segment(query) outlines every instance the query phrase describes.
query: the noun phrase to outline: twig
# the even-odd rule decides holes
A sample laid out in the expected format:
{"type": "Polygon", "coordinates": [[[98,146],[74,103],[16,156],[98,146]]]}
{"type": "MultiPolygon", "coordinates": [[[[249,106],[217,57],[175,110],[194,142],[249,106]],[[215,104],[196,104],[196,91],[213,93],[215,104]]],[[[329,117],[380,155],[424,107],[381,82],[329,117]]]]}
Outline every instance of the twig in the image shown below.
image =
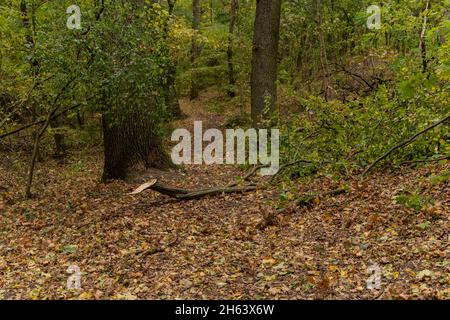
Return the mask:
{"type": "MultiPolygon", "coordinates": [[[[265,167],[268,167],[268,165],[258,165],[256,166],[255,166],[250,170],[242,177],[242,181],[248,181],[252,176],[256,174],[257,170],[261,169],[265,167]]],[[[234,187],[238,185],[239,183],[239,181],[235,181],[237,182],[233,182],[227,185],[227,187],[234,187]]]]}
{"type": "Polygon", "coordinates": [[[171,242],[169,244],[158,247],[148,249],[144,250],[141,250],[134,253],[136,254],[138,258],[143,258],[149,255],[152,255],[158,253],[163,252],[169,248],[170,247],[174,245],[178,242],[178,233],[176,233],[176,235],[175,239],[171,242]]]}
{"type": "Polygon", "coordinates": [[[427,159],[419,160],[405,161],[401,163],[401,165],[408,164],[421,163],[434,162],[438,162],[443,160],[447,160],[450,159],[450,156],[447,156],[443,157],[435,159],[427,159]]]}
{"type": "Polygon", "coordinates": [[[300,159],[281,165],[276,173],[271,177],[270,182],[273,182],[280,172],[285,169],[289,167],[300,163],[313,164],[314,162],[307,160],[300,159]]]}
{"type": "MultiPolygon", "coordinates": [[[[0,135],[0,139],[4,138],[11,135],[18,133],[29,128],[40,124],[45,123],[46,119],[41,119],[43,120],[38,120],[32,123],[23,126],[6,133],[0,135]]],[[[51,116],[50,120],[56,119],[57,118],[65,113],[70,111],[79,107],[84,103],[90,100],[92,100],[92,98],[90,98],[80,103],[74,105],[51,116]]]]}
{"type": "Polygon", "coordinates": [[[328,191],[321,193],[319,193],[308,195],[303,196],[299,198],[295,202],[297,206],[310,206],[312,202],[316,200],[324,197],[340,195],[340,194],[347,193],[347,188],[339,188],[339,189],[328,191]]]}
{"type": "MultiPolygon", "coordinates": [[[[314,200],[329,196],[334,196],[349,192],[347,188],[339,188],[339,189],[328,191],[322,193],[310,195],[300,196],[295,202],[295,206],[301,206],[310,205],[314,200]]],[[[263,219],[257,224],[256,229],[263,230],[269,226],[274,225],[276,216],[283,213],[292,208],[292,206],[290,206],[277,210],[275,210],[264,214],[263,219]]]]}

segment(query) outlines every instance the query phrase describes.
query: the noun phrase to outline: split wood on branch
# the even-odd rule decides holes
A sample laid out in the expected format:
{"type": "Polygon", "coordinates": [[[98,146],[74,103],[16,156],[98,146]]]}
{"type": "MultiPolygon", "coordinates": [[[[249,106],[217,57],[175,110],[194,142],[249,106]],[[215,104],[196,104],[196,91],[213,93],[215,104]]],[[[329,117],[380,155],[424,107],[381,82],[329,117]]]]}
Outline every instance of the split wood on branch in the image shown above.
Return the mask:
{"type": "Polygon", "coordinates": [[[226,193],[235,193],[251,191],[256,190],[256,186],[231,187],[227,186],[223,187],[217,187],[202,189],[191,190],[172,187],[161,183],[157,181],[157,178],[143,184],[129,194],[134,195],[139,194],[148,189],[152,190],[179,200],[195,199],[211,195],[214,195],[226,193]]]}
{"type": "Polygon", "coordinates": [[[405,141],[393,147],[388,151],[380,157],[373,162],[361,175],[364,176],[377,164],[381,161],[388,157],[390,154],[399,149],[403,147],[407,146],[413,142],[420,136],[425,133],[446,122],[450,120],[450,114],[446,116],[446,117],[431,125],[417,133],[405,141]]]}

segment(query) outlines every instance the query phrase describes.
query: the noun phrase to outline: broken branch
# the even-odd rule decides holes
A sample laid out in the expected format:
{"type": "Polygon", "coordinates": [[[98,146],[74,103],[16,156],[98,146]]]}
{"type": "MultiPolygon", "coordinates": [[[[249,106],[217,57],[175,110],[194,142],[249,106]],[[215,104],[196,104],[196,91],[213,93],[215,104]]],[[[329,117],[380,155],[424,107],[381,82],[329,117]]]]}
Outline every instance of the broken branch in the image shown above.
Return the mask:
{"type": "Polygon", "coordinates": [[[256,186],[232,187],[227,186],[225,187],[219,187],[204,189],[191,190],[172,187],[158,182],[157,179],[155,179],[143,184],[129,194],[134,195],[139,194],[148,189],[152,190],[171,197],[180,200],[195,199],[210,195],[214,195],[226,193],[237,193],[241,192],[252,191],[256,189],[256,186]]]}

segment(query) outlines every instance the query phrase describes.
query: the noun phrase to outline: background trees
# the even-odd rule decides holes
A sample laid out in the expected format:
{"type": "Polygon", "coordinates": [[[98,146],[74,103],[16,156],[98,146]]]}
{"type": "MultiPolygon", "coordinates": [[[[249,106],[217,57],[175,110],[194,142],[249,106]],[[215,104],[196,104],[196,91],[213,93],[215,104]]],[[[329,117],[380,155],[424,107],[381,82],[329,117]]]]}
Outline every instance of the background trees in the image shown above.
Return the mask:
{"type": "Polygon", "coordinates": [[[71,1],[47,2],[23,1],[10,1],[1,9],[8,12],[8,16],[2,14],[2,75],[3,95],[13,98],[12,104],[6,106],[1,112],[10,112],[12,116],[2,119],[4,130],[15,124],[13,116],[20,117],[20,122],[43,120],[36,128],[26,193],[29,195],[34,166],[39,154],[40,140],[47,130],[54,136],[57,150],[61,148],[63,134],[76,127],[75,116],[81,126],[88,115],[90,122],[99,120],[101,113],[105,158],[103,179],[123,178],[129,166],[138,162],[148,166],[166,166],[169,162],[161,143],[161,125],[175,113],[172,105],[177,98],[168,92],[173,89],[168,70],[173,63],[170,57],[166,32],[169,16],[159,5],[145,5],[141,3],[125,3],[102,1],[93,7],[88,1],[80,3],[82,14],[82,30],[70,30],[66,28],[66,10],[71,1]]]}
{"type": "MultiPolygon", "coordinates": [[[[4,148],[29,150],[30,158],[28,181],[32,181],[34,164],[49,153],[61,158],[84,135],[96,141],[102,131],[105,156],[104,179],[123,178],[130,166],[139,163],[149,166],[165,166],[170,164],[163,147],[169,121],[181,114],[177,98],[185,96],[195,99],[203,89],[212,88],[229,96],[219,103],[233,115],[225,125],[240,126],[257,125],[264,114],[279,113],[272,124],[284,129],[282,154],[286,161],[296,161],[305,151],[316,160],[334,164],[332,170],[348,170],[365,166],[395,144],[449,113],[449,50],[448,1],[386,1],[381,8],[381,29],[367,29],[367,2],[361,1],[302,0],[298,1],[201,1],[197,0],[120,2],[116,1],[81,2],[82,30],[66,29],[68,1],[8,0],[0,8],[0,84],[0,137],[4,148]]],[[[448,155],[448,127],[445,123],[400,152],[396,161],[448,155]]],[[[308,173],[310,169],[293,167],[289,169],[308,173]]]]}

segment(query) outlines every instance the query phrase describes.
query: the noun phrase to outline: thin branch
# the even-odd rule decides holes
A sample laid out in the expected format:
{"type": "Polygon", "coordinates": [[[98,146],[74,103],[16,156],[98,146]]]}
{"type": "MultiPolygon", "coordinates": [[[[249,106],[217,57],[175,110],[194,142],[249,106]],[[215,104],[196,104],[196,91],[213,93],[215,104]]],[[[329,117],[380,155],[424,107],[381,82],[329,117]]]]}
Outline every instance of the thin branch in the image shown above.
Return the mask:
{"type": "Polygon", "coordinates": [[[450,159],[450,156],[444,156],[446,157],[442,157],[434,159],[427,159],[419,160],[405,161],[401,163],[401,165],[410,164],[421,163],[438,162],[443,160],[447,160],[450,159]]]}
{"type": "Polygon", "coordinates": [[[420,136],[425,133],[444,123],[450,119],[450,114],[446,116],[446,117],[439,121],[431,125],[417,133],[405,141],[393,147],[388,151],[380,157],[373,162],[361,175],[363,176],[367,174],[373,167],[381,161],[388,157],[390,154],[397,150],[410,144],[420,136]]]}
{"type": "MultiPolygon", "coordinates": [[[[4,138],[9,136],[20,132],[29,128],[40,124],[45,123],[46,119],[41,119],[29,124],[23,126],[6,133],[0,135],[0,139],[4,138]]],[[[93,99],[93,97],[91,97],[84,101],[76,104],[66,109],[52,115],[50,120],[52,120],[66,113],[79,107],[86,102],[93,99]]]]}

